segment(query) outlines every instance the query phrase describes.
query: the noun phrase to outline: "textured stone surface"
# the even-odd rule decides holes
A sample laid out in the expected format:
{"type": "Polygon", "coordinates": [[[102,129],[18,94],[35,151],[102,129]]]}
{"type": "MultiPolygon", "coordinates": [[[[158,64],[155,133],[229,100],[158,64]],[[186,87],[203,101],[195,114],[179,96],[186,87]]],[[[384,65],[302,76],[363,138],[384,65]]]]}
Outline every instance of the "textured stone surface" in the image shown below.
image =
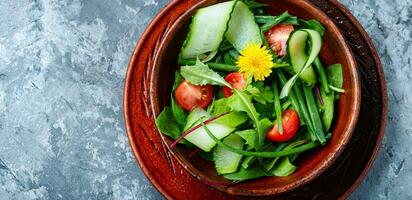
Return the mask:
{"type": "Polygon", "coordinates": [[[412,126],[412,82],[411,62],[412,58],[412,0],[346,0],[341,2],[348,7],[354,15],[360,22],[372,38],[380,56],[384,68],[385,76],[387,82],[389,103],[389,114],[385,137],[382,148],[378,157],[368,175],[357,191],[353,193],[352,198],[361,200],[366,199],[412,199],[412,126]]]}
{"type": "MultiPolygon", "coordinates": [[[[139,36],[151,19],[169,0],[1,0],[0,5],[0,194],[0,199],[157,199],[162,198],[141,172],[130,149],[123,125],[122,108],[122,94],[124,74],[129,57],[139,36]]],[[[358,0],[342,0],[354,14],[372,37],[382,59],[388,85],[390,111],[388,125],[383,147],[379,156],[368,176],[357,191],[352,195],[351,199],[412,199],[412,186],[410,182],[412,175],[412,127],[411,81],[412,37],[412,0],[358,0]]]]}

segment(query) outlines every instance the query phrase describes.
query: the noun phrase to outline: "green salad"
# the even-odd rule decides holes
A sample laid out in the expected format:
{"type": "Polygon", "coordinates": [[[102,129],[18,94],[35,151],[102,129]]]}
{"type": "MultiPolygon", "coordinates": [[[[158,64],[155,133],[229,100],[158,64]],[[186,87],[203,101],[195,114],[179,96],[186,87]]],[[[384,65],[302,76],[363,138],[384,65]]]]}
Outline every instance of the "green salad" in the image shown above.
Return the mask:
{"type": "Polygon", "coordinates": [[[165,107],[155,121],[160,132],[174,140],[172,146],[183,145],[194,150],[191,156],[199,156],[214,163],[217,173],[232,181],[241,181],[266,176],[289,176],[297,169],[296,162],[302,153],[326,144],[331,137],[331,127],[336,110],[335,105],[340,93],[344,93],[343,84],[342,67],[339,63],[324,67],[319,56],[325,29],[317,20],[303,20],[291,15],[287,11],[275,17],[264,12],[266,6],[252,0],[233,0],[198,9],[193,17],[189,32],[179,55],[178,62],[181,67],[176,73],[171,93],[171,105],[165,107]]]}

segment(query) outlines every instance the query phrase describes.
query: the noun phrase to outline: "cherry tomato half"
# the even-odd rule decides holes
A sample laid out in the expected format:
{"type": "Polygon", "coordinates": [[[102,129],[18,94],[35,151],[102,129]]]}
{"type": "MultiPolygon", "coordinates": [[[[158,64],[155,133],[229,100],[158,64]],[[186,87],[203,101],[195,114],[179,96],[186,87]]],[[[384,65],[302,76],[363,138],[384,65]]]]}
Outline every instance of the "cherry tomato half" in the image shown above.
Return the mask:
{"type": "Polygon", "coordinates": [[[209,85],[200,86],[198,85],[194,85],[190,83],[187,81],[182,81],[178,87],[175,92],[175,96],[178,103],[181,107],[187,111],[191,111],[193,108],[198,107],[205,108],[208,106],[212,99],[213,95],[213,86],[209,85]]]}
{"type": "MultiPolygon", "coordinates": [[[[236,89],[239,90],[241,90],[245,88],[247,83],[245,75],[241,73],[235,72],[231,72],[233,73],[229,73],[224,79],[236,89]]],[[[226,98],[231,96],[233,93],[233,91],[228,87],[224,86],[223,89],[223,93],[226,98]]]]}
{"type": "Polygon", "coordinates": [[[275,52],[277,55],[281,56],[286,55],[286,44],[290,34],[294,29],[293,25],[285,24],[280,24],[273,27],[266,33],[266,37],[270,46],[275,52]]]}
{"type": "Polygon", "coordinates": [[[278,129],[278,125],[276,122],[275,124],[268,132],[266,136],[267,139],[274,142],[284,142],[288,141],[293,138],[296,134],[299,128],[299,120],[297,112],[291,109],[287,109],[282,115],[282,122],[283,134],[280,133],[278,129]]]}

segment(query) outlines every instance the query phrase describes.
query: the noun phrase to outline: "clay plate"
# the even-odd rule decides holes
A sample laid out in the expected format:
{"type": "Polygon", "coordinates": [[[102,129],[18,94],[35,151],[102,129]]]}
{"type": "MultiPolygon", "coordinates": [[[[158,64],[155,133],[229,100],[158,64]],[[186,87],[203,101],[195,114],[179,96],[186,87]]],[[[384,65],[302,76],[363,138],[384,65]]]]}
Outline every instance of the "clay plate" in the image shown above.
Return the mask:
{"type": "MultiPolygon", "coordinates": [[[[160,107],[166,104],[168,98],[161,100],[155,96],[161,93],[158,88],[152,87],[152,92],[158,90],[151,94],[150,88],[156,80],[155,72],[157,67],[153,68],[153,62],[155,55],[160,54],[157,50],[163,48],[157,48],[161,42],[165,40],[165,36],[175,19],[197,2],[195,1],[175,1],[159,14],[146,31],[135,50],[130,63],[126,79],[125,94],[124,98],[125,102],[125,117],[126,125],[132,147],[135,154],[144,172],[156,187],[167,197],[185,198],[187,197],[200,198],[211,195],[217,198],[229,197],[233,197],[207,187],[204,183],[197,181],[185,171],[183,170],[181,165],[177,165],[176,160],[170,157],[169,152],[161,141],[160,136],[155,128],[153,121],[156,114],[160,111],[160,107]],[[160,30],[154,27],[155,25],[165,28],[160,30]]],[[[310,183],[296,189],[292,192],[283,193],[281,196],[298,195],[303,188],[307,188],[311,186],[313,182],[323,177],[323,174],[310,183]]],[[[260,191],[249,190],[245,191],[237,190],[244,194],[250,195],[252,191],[252,195],[268,194],[260,191]]],[[[185,158],[185,154],[184,149],[180,149],[174,153],[179,159],[181,163],[186,161],[182,161],[181,157],[185,158]]],[[[162,84],[169,85],[172,78],[161,77],[162,84]]],[[[386,112],[386,99],[382,98],[383,102],[382,112],[378,113],[376,116],[386,112]]],[[[171,66],[165,69],[165,73],[173,72],[175,66],[171,66]]],[[[235,188],[227,192],[236,191],[237,188],[241,188],[241,183],[235,186],[227,188],[235,188]]],[[[322,54],[322,58],[329,64],[333,62],[322,54]]],[[[298,186],[294,184],[291,186],[286,186],[286,191],[298,186]]],[[[317,5],[330,4],[318,0],[317,5]]],[[[376,145],[372,145],[373,152],[376,152],[376,145]]],[[[194,175],[198,178],[203,178],[196,172],[194,175]]],[[[368,47],[369,43],[365,43],[364,49],[368,47]]],[[[325,150],[316,150],[316,154],[325,150]]],[[[341,160],[339,166],[347,160],[341,160]]],[[[376,141],[372,144],[378,144],[381,140],[376,141]]],[[[306,190],[305,194],[310,195],[311,193],[306,190]]],[[[380,72],[375,80],[379,80],[380,72]]],[[[301,12],[298,16],[305,17],[301,12]]],[[[250,184],[256,184],[260,180],[250,184]]],[[[282,192],[279,189],[274,192],[282,192]]],[[[167,94],[170,89],[166,88],[167,94]]],[[[308,161],[303,160],[300,164],[308,161]]],[[[377,92],[378,96],[383,94],[377,92]]],[[[340,116],[343,111],[339,111],[340,116]]],[[[313,187],[311,191],[316,191],[313,187]]],[[[322,23],[326,25],[321,18],[322,23]]],[[[170,63],[176,63],[171,60],[170,63]]],[[[370,158],[367,163],[370,163],[370,158]]],[[[309,157],[314,155],[310,154],[309,157]]]]}

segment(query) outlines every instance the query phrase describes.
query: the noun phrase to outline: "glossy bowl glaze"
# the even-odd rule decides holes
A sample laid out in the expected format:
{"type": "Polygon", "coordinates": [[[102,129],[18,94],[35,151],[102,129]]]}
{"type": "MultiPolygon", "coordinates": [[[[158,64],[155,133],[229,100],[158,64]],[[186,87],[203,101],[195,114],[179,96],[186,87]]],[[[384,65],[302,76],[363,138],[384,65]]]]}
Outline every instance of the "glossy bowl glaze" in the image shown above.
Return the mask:
{"type": "MultiPolygon", "coordinates": [[[[266,0],[260,1],[269,5],[267,11],[275,16],[286,10],[290,13],[304,19],[318,19],[326,28],[323,45],[320,56],[325,66],[339,62],[343,65],[344,85],[346,92],[339,100],[337,117],[333,126],[332,137],[328,144],[300,156],[297,163],[298,169],[295,173],[287,177],[267,177],[234,184],[217,175],[212,163],[197,157],[188,157],[191,150],[180,146],[174,149],[168,149],[172,141],[165,136],[161,136],[166,147],[183,167],[195,177],[208,185],[231,194],[253,196],[271,195],[293,190],[316,178],[333,163],[345,147],[349,140],[356,123],[360,106],[360,87],[355,62],[350,50],[347,46],[342,35],[330,19],[322,12],[306,1],[280,0],[274,1],[266,0]]],[[[196,9],[221,2],[217,0],[205,0],[188,9],[173,25],[165,27],[155,27],[165,33],[161,41],[157,41],[156,52],[153,57],[154,65],[150,74],[149,91],[145,91],[150,97],[150,102],[154,116],[158,115],[164,106],[170,103],[170,93],[174,78],[173,74],[178,68],[177,59],[180,48],[186,36],[191,18],[196,9]]],[[[125,113],[126,117],[133,117],[131,113],[125,113]]],[[[138,119],[131,121],[139,124],[138,119]]],[[[151,48],[146,51],[153,51],[151,48]]]]}

